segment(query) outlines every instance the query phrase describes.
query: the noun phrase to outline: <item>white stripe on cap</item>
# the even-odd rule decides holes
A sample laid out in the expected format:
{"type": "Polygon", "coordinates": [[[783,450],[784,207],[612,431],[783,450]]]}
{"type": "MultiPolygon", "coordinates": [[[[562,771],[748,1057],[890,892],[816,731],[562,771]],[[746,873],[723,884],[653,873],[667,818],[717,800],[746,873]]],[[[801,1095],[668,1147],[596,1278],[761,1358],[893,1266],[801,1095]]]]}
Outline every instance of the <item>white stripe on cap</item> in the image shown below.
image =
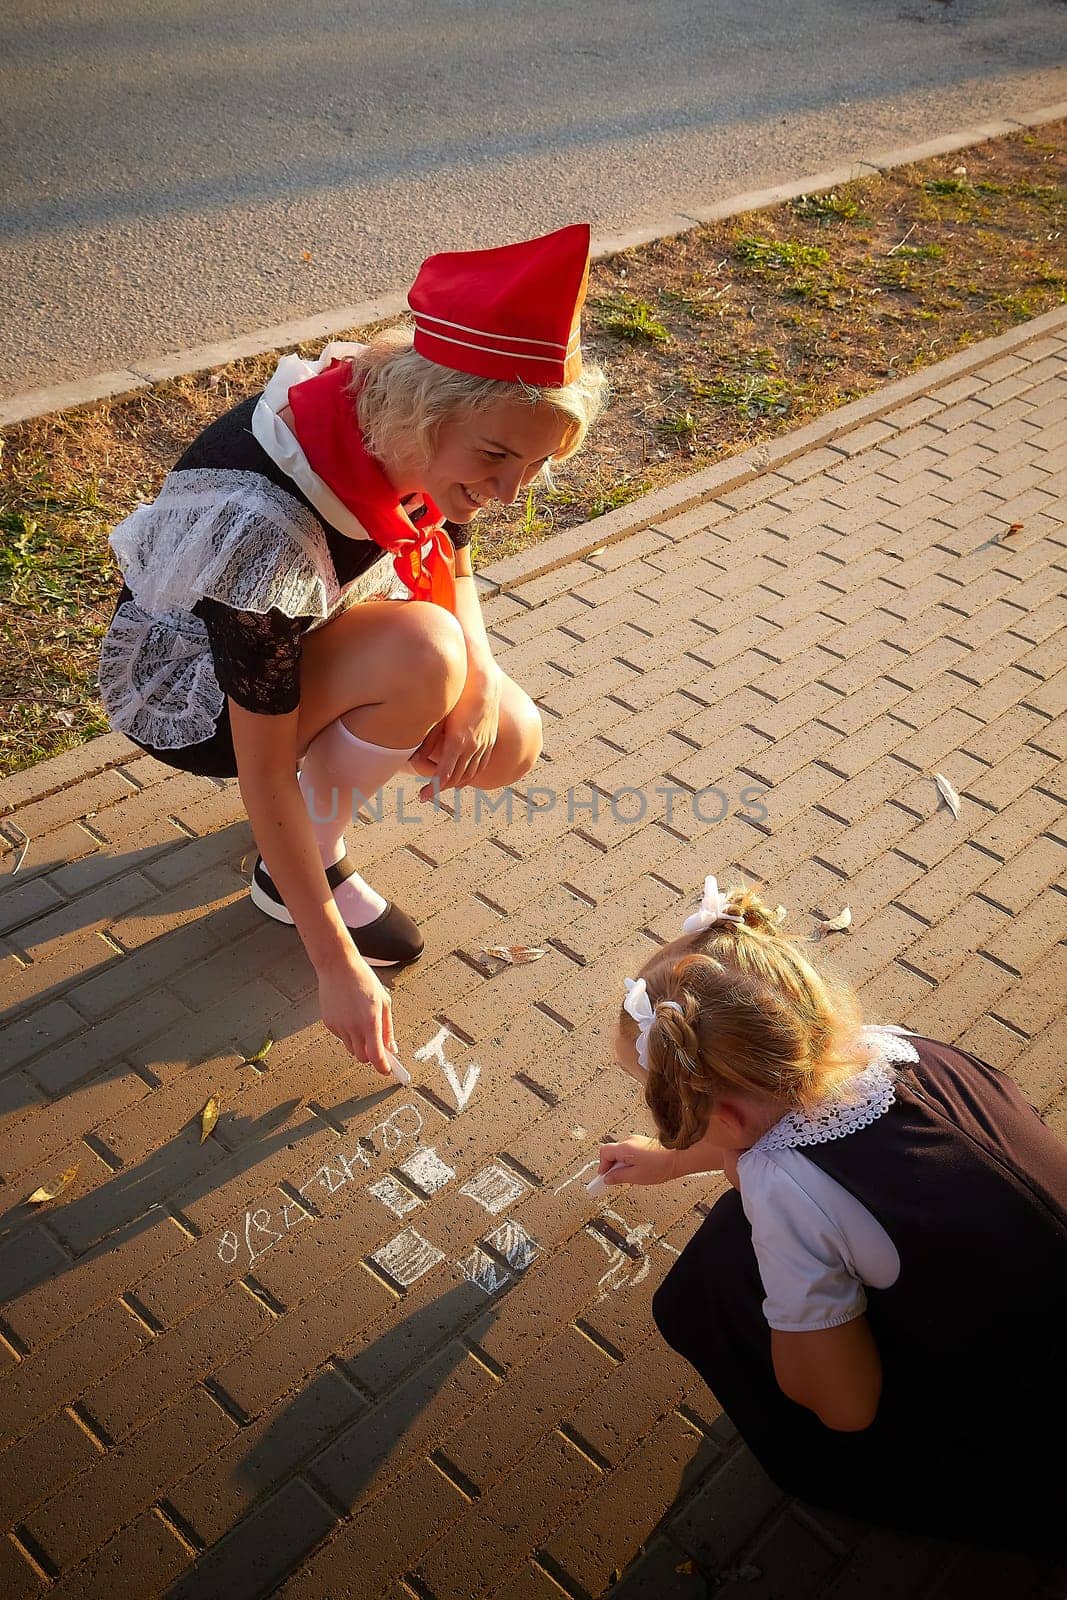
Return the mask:
{"type": "MultiPolygon", "coordinates": [[[[494,346],[478,345],[466,340],[457,339],[428,328],[424,328],[420,330],[426,337],[476,351],[482,355],[511,357],[519,361],[548,363],[554,365],[560,365],[560,356],[546,356],[507,348],[502,344],[494,346]]],[[[580,343],[572,349],[567,346],[567,358],[580,351],[580,343]]]]}
{"type": "MultiPolygon", "coordinates": [[[[473,334],[478,337],[493,341],[500,345],[505,344],[538,345],[553,350],[569,353],[580,339],[580,329],[575,328],[566,344],[546,340],[526,338],[514,335],[505,335],[460,324],[433,316],[421,310],[414,311],[416,322],[431,322],[460,332],[473,334]]],[[[426,327],[425,332],[434,334],[436,330],[426,327]]],[[[435,336],[443,338],[448,337],[444,334],[435,336]]],[[[453,340],[458,344],[465,341],[453,340]]],[[[509,350],[504,353],[516,353],[509,350]]]]}

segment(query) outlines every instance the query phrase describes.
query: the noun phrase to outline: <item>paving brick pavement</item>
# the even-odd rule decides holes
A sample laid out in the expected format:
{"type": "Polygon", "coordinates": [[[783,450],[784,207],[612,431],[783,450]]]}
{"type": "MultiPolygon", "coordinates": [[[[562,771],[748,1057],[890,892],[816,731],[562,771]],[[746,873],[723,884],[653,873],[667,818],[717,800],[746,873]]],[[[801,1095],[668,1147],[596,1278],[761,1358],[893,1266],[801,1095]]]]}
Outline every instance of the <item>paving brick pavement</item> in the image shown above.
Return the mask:
{"type": "Polygon", "coordinates": [[[762,883],[805,924],[850,902],[855,922],[834,953],[873,1016],[954,1038],[1011,1073],[1054,1127],[1066,1134],[1065,654],[1067,318],[961,377],[932,369],[928,393],[687,510],[511,586],[485,603],[500,662],[538,696],[547,729],[543,763],[505,806],[476,815],[469,791],[435,814],[412,799],[356,833],[371,878],[421,914],[427,956],[395,981],[395,1016],[415,1087],[382,1089],[321,1033],[311,972],[292,932],[260,920],[244,894],[250,836],[235,785],[177,776],[112,735],[0,784],[0,828],[21,866],[0,879],[0,1166],[5,1200],[0,1251],[2,1595],[187,1600],[490,1600],[654,1600],[1051,1595],[1036,1566],[883,1533],[784,1499],[750,1458],[713,1398],[658,1341],[649,1316],[652,1291],[719,1191],[716,1179],[590,1201],[582,1182],[600,1139],[645,1125],[627,1081],[606,1068],[621,978],[675,928],[708,869],[762,883]],[[75,1164],[79,1173],[60,1201],[30,1212],[27,1193],[75,1164]],[[542,961],[504,968],[486,945],[542,944],[542,961]],[[962,794],[958,820],[939,802],[934,769],[962,794]],[[197,1115],[215,1093],[223,1114],[202,1146],[197,1115]]]}

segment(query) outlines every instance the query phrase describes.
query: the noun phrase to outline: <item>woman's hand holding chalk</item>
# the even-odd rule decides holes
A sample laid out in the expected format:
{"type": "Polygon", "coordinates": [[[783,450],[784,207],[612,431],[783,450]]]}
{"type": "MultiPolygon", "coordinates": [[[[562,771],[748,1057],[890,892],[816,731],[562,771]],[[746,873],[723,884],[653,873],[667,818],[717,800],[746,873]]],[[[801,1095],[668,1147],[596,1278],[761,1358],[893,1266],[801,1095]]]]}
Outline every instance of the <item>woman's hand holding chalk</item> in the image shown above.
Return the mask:
{"type": "Polygon", "coordinates": [[[390,1075],[393,1080],[403,1086],[411,1085],[411,1075],[395,1053],[386,1048],[385,1054],[390,1064],[390,1075]]]}

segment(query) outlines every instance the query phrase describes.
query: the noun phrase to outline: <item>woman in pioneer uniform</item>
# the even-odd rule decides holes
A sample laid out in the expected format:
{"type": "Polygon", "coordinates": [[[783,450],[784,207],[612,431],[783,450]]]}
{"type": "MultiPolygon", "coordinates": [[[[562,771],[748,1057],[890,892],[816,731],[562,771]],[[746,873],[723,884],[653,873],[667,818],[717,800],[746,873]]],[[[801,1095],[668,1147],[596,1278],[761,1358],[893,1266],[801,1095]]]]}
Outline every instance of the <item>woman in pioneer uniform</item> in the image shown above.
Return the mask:
{"type": "Polygon", "coordinates": [[[436,255],[425,261],[409,294],[415,332],[387,335],[366,346],[331,345],[315,363],[284,356],[266,388],[207,427],[169,474],[154,502],[135,511],[111,536],[125,582],[100,657],[100,690],[111,725],[166,763],[189,772],[237,777],[259,850],[250,893],[264,913],[296,926],[317,973],[323,1021],[351,1053],[387,1073],[393,1037],[389,997],[373,970],[417,959],[423,944],[413,920],[364,881],[346,850],[344,824],[354,790],[367,797],[404,769],[446,787],[508,785],[529,771],[541,750],[541,719],[529,696],[495,665],[482,619],[469,556],[470,523],[493,500],[509,504],[541,470],[577,451],[603,400],[604,376],[582,363],[579,320],[588,278],[589,228],[578,224],[534,240],[490,250],[436,255]]]}

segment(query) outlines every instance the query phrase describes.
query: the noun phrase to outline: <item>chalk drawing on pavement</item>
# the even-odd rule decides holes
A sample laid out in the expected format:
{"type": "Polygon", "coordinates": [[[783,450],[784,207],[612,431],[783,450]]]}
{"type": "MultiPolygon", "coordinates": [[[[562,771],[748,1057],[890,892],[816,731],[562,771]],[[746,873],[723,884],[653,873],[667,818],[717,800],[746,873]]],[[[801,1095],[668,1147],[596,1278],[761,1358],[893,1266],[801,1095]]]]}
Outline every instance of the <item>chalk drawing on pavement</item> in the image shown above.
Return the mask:
{"type": "Polygon", "coordinates": [[[395,1215],[401,1217],[420,1205],[421,1201],[407,1190],[389,1174],[368,1186],[368,1192],[373,1195],[395,1215]]]}
{"type": "Polygon", "coordinates": [[[460,1260],[458,1264],[465,1277],[480,1288],[488,1295],[494,1294],[511,1281],[511,1275],[499,1263],[495,1261],[480,1247],[476,1247],[470,1255],[460,1260]]]}
{"type": "Polygon", "coordinates": [[[434,1147],[421,1147],[398,1164],[397,1170],[419,1190],[425,1195],[430,1196],[442,1188],[457,1175],[438,1155],[434,1147]]]}
{"type": "Polygon", "coordinates": [[[473,1200],[491,1215],[497,1215],[504,1210],[526,1192],[528,1186],[514,1174],[501,1166],[494,1164],[482,1170],[461,1187],[459,1192],[473,1200]]]}
{"type": "Polygon", "coordinates": [[[524,1271],[541,1251],[536,1242],[521,1225],[512,1219],[509,1219],[493,1232],[486,1236],[484,1243],[502,1257],[518,1272],[524,1271]]]}
{"type": "Polygon", "coordinates": [[[379,1268],[401,1288],[406,1288],[444,1259],[444,1254],[410,1226],[372,1254],[370,1258],[379,1268]]]}
{"type": "Polygon", "coordinates": [[[444,1045],[449,1036],[448,1030],[442,1026],[433,1038],[414,1053],[416,1061],[423,1062],[432,1058],[436,1060],[453,1092],[457,1112],[461,1112],[468,1102],[481,1074],[481,1066],[471,1061],[461,1081],[457,1068],[446,1058],[444,1045]]]}

